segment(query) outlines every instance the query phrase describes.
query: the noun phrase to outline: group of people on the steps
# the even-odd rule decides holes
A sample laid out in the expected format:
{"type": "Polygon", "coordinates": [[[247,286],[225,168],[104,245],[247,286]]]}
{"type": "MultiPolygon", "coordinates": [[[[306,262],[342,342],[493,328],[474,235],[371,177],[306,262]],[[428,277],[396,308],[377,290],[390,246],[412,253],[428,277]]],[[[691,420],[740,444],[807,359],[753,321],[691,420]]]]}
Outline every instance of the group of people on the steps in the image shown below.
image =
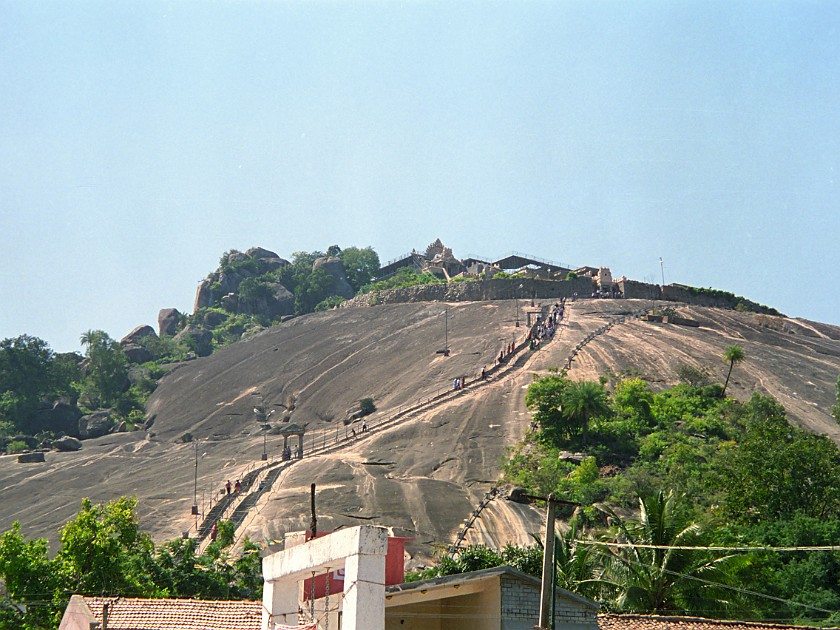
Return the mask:
{"type": "Polygon", "coordinates": [[[550,312],[546,316],[544,320],[542,316],[538,316],[536,322],[529,333],[526,339],[529,343],[529,347],[532,351],[538,349],[543,340],[551,339],[564,315],[565,309],[565,298],[561,298],[561,302],[555,303],[550,312]]]}

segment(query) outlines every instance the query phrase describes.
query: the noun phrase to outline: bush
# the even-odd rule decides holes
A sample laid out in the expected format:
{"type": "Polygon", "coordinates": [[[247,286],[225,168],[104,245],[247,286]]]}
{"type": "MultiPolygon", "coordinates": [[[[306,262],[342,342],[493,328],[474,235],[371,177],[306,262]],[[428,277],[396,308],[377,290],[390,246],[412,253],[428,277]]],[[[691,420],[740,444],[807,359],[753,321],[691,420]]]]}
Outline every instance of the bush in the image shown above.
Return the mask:
{"type": "Polygon", "coordinates": [[[365,397],[367,398],[362,398],[359,402],[361,412],[363,416],[369,415],[376,411],[376,407],[373,398],[369,397],[365,397]]]}
{"type": "Polygon", "coordinates": [[[18,440],[16,441],[11,441],[6,448],[6,452],[10,454],[20,453],[28,450],[27,444],[23,441],[18,440]]]}

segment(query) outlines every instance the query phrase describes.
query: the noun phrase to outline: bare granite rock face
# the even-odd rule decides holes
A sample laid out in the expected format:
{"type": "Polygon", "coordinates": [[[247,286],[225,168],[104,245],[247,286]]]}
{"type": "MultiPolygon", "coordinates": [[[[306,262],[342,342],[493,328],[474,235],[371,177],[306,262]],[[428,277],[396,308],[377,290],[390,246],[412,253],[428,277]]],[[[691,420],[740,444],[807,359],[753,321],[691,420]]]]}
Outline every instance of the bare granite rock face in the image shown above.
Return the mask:
{"type": "MultiPolygon", "coordinates": [[[[444,320],[444,304],[431,302],[346,309],[301,316],[218,350],[209,358],[184,363],[163,378],[147,404],[147,417],[154,430],[116,433],[85,441],[83,453],[53,453],[37,475],[11,458],[0,458],[0,470],[6,489],[0,508],[0,530],[19,519],[30,536],[54,537],[58,527],[74,515],[83,496],[99,502],[130,494],[138,495],[141,524],[159,541],[175,538],[195,523],[189,511],[198,476],[198,496],[217,497],[227,478],[232,482],[259,463],[265,446],[270,463],[279,459],[285,436],[267,434],[253,410],[262,406],[273,426],[286,426],[281,417],[294,399],[294,422],[305,428],[304,458],[281,470],[272,486],[259,496],[240,533],[260,541],[278,539],[285,531],[307,528],[309,484],[317,483],[319,526],[325,531],[366,521],[393,527],[395,533],[414,538],[407,550],[415,561],[454,541],[468,515],[498,482],[507,447],[519,442],[531,423],[523,396],[534,375],[563,366],[571,352],[588,338],[567,373],[574,380],[595,380],[606,371],[637,374],[661,389],[678,383],[675,365],[686,364],[725,377],[720,358],[724,347],[738,342],[750,358],[737,367],[727,391],[744,401],[755,391],[770,393],[786,407],[792,422],[840,442],[840,428],[830,415],[840,363],[840,327],[676,303],[679,315],[702,323],[698,327],[646,322],[628,316],[650,306],[650,300],[566,300],[568,318],[550,343],[512,363],[510,375],[449,394],[416,415],[401,417],[384,429],[376,423],[451,389],[453,378],[467,375],[472,383],[483,367],[493,365],[502,345],[525,340],[526,328],[515,326],[516,312],[530,307],[530,299],[447,303],[450,320],[444,320]],[[365,419],[372,430],[353,435],[341,420],[364,397],[374,398],[378,410],[365,419]],[[333,453],[311,455],[312,444],[336,446],[333,453]],[[187,431],[194,436],[200,459],[196,472],[196,447],[181,440],[187,431]],[[436,353],[444,346],[445,323],[450,356],[436,353]],[[607,322],[627,318],[596,336],[607,322]],[[50,496],[49,506],[32,498],[50,496]]],[[[494,499],[470,532],[465,543],[530,544],[528,532],[541,530],[543,516],[532,506],[494,499]]]]}

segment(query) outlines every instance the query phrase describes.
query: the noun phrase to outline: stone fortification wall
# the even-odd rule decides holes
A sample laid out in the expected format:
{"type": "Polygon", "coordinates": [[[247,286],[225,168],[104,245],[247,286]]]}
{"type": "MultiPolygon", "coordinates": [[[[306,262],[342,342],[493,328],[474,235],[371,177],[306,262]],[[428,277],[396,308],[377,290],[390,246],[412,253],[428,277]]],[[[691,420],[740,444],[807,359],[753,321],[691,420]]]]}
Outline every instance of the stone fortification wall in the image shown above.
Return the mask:
{"type": "Polygon", "coordinates": [[[629,280],[623,280],[616,282],[625,298],[649,300],[659,300],[681,302],[701,306],[734,309],[738,302],[737,296],[720,292],[716,294],[712,293],[693,292],[685,287],[672,285],[667,285],[663,288],[659,285],[629,280]]]}
{"type": "Polygon", "coordinates": [[[570,297],[576,292],[581,297],[588,297],[592,291],[592,282],[590,278],[556,281],[522,278],[512,279],[493,279],[421,285],[383,291],[376,291],[358,296],[341,304],[342,308],[388,304],[430,301],[460,302],[517,299],[558,299],[562,297],[570,297]]]}

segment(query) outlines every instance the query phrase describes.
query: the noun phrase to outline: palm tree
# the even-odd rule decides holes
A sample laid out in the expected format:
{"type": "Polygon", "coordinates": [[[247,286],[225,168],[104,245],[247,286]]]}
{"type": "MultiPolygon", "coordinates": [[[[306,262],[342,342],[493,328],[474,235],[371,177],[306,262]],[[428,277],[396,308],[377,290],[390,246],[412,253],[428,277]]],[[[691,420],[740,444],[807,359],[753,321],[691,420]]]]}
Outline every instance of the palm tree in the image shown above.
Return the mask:
{"type": "Polygon", "coordinates": [[[594,418],[609,416],[612,412],[606,392],[599,383],[588,381],[570,382],[563,395],[562,411],[571,428],[570,433],[576,429],[582,430],[586,441],[590,421],[594,418]]]}
{"type": "MultiPolygon", "coordinates": [[[[603,565],[601,561],[602,556],[596,546],[579,542],[583,534],[581,524],[582,518],[579,507],[573,516],[568,522],[568,526],[564,533],[556,537],[555,544],[555,584],[560,587],[587,597],[597,598],[611,585],[603,579],[603,565]]],[[[538,544],[543,544],[538,538],[538,544]]]]}
{"type": "Polygon", "coordinates": [[[729,362],[729,369],[723,389],[722,396],[725,396],[726,389],[731,375],[732,370],[735,364],[742,362],[745,358],[745,353],[742,347],[737,345],[732,345],[725,348],[723,355],[723,359],[725,362],[729,362]]]}
{"type": "Polygon", "coordinates": [[[628,547],[607,547],[610,558],[607,571],[619,593],[616,603],[623,610],[647,613],[678,613],[707,608],[713,602],[715,608],[731,606],[731,602],[723,599],[716,585],[722,584],[726,576],[724,568],[729,557],[715,558],[700,550],[696,551],[683,548],[702,545],[704,533],[699,523],[686,523],[677,511],[679,507],[673,491],[666,493],[660,490],[657,494],[639,499],[640,514],[637,522],[626,522],[607,509],[607,513],[616,529],[616,542],[629,543],[628,547]]]}

